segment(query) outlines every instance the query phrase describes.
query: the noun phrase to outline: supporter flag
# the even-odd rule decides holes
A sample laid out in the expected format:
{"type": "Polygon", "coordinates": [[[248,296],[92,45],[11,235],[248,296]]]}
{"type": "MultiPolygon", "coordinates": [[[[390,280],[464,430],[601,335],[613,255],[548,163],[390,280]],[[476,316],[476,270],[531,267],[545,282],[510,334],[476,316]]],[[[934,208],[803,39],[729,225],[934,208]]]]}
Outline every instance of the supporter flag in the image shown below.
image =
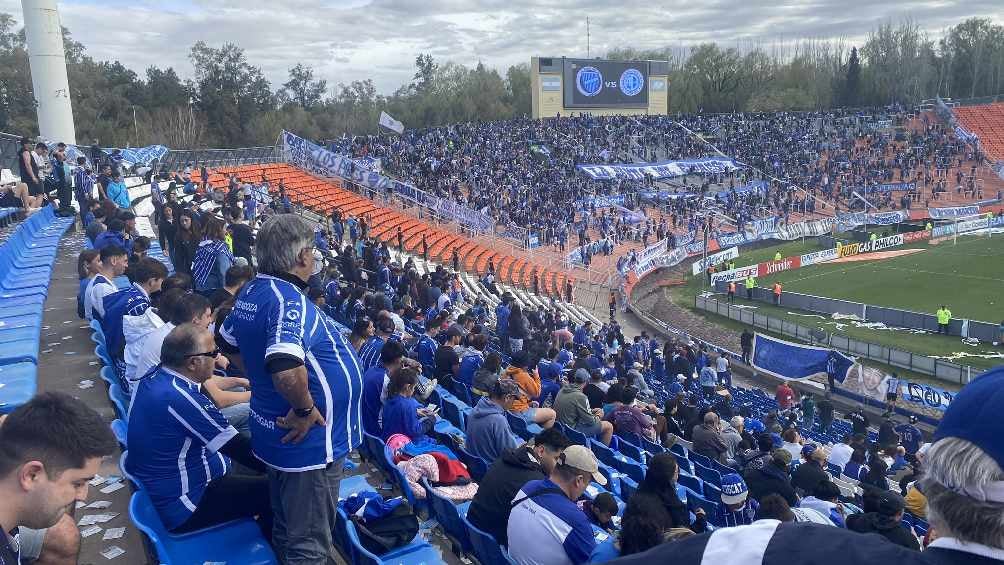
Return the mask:
{"type": "Polygon", "coordinates": [[[551,158],[551,153],[548,147],[541,142],[537,141],[529,141],[529,148],[531,155],[542,162],[550,162],[551,158]]]}
{"type": "Polygon", "coordinates": [[[404,128],[402,123],[383,111],[381,111],[378,124],[399,134],[403,134],[404,128]]]}
{"type": "Polygon", "coordinates": [[[782,379],[789,380],[803,380],[815,377],[826,378],[831,371],[837,382],[843,382],[854,363],[853,359],[837,351],[828,348],[804,345],[769,337],[762,334],[756,334],[754,339],[752,361],[755,368],[782,379]]]}

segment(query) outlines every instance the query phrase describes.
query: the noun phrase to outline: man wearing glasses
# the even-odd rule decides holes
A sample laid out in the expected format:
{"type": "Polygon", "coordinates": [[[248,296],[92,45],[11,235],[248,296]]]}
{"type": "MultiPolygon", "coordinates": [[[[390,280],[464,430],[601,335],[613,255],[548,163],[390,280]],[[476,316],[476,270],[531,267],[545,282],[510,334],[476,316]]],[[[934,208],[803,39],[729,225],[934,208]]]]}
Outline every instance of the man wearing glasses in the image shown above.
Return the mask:
{"type": "Polygon", "coordinates": [[[280,561],[288,565],[334,563],[332,532],[335,525],[339,487],[345,456],[362,442],[361,408],[362,374],[358,356],[339,332],[333,320],[321,312],[304,293],[315,266],[313,225],[296,215],[281,214],[265,220],[256,238],[255,251],[260,274],[239,292],[232,311],[221,326],[219,346],[251,381],[251,442],[255,456],[267,464],[275,522],[273,544],[280,561]]]}
{"type": "Polygon", "coordinates": [[[163,341],[160,368],[137,383],[130,411],[128,444],[130,448],[125,466],[127,473],[147,491],[162,521],[169,530],[176,533],[190,532],[235,519],[247,517],[257,518],[265,536],[271,536],[272,516],[267,479],[264,475],[264,465],[251,454],[250,442],[229,423],[202,385],[213,373],[216,358],[220,355],[212,334],[205,328],[187,322],[174,328],[163,341]],[[232,468],[231,458],[262,474],[255,476],[237,475],[232,468]]]}

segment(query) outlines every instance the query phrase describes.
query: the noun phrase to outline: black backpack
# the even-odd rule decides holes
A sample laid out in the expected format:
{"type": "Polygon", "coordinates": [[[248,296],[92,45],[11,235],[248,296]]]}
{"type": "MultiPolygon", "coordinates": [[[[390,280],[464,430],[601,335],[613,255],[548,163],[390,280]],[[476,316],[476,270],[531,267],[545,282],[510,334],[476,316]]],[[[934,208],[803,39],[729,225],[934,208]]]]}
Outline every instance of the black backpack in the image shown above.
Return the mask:
{"type": "Polygon", "coordinates": [[[367,550],[379,556],[399,547],[409,544],[419,532],[419,521],[409,503],[403,502],[388,515],[375,519],[365,521],[354,515],[350,516],[358,533],[362,546],[367,550]]]}

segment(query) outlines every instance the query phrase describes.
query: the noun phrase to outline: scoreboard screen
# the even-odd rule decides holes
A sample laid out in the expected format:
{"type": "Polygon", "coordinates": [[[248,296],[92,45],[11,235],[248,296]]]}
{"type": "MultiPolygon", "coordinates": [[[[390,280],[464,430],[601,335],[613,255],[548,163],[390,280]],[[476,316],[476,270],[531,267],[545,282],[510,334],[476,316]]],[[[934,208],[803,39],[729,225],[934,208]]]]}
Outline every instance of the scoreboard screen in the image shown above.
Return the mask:
{"type": "Polygon", "coordinates": [[[608,61],[584,59],[564,59],[563,78],[563,100],[565,108],[636,107],[648,107],[649,61],[608,61]]]}

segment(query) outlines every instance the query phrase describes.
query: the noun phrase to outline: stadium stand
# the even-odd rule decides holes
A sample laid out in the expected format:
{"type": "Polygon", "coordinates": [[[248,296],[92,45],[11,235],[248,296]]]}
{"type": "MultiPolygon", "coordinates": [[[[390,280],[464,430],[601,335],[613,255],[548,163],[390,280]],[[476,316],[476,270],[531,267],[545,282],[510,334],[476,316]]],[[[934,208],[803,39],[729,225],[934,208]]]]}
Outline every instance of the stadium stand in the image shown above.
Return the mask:
{"type": "Polygon", "coordinates": [[[30,399],[37,392],[36,378],[43,304],[48,293],[52,267],[56,257],[59,239],[72,223],[72,218],[56,218],[52,207],[45,207],[19,223],[12,234],[0,247],[0,308],[2,312],[0,334],[0,413],[9,412],[30,399]]]}

